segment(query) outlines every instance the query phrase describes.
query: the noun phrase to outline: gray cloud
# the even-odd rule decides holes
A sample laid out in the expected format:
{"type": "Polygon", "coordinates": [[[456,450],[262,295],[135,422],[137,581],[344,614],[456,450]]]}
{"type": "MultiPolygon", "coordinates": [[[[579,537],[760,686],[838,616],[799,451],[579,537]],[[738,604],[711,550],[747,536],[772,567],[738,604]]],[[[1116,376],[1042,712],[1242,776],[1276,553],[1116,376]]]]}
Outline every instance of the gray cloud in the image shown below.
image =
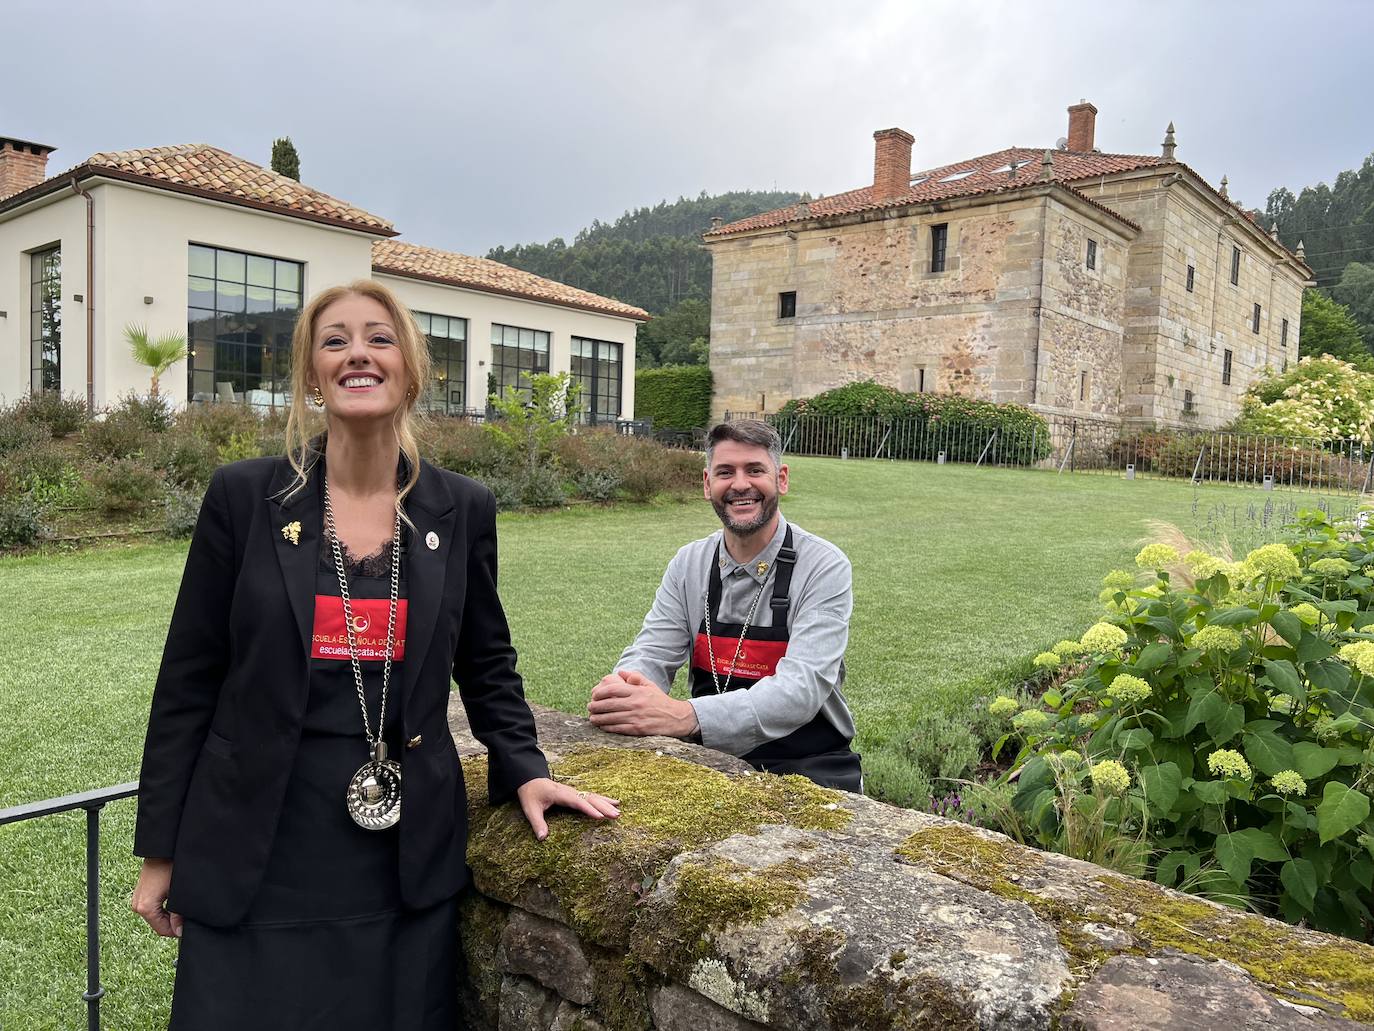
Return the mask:
{"type": "Polygon", "coordinates": [[[1156,153],[1168,121],[1178,123],[1179,156],[1214,182],[1228,174],[1233,196],[1261,207],[1270,188],[1327,182],[1374,150],[1374,122],[1359,73],[1374,7],[1355,2],[1317,4],[1160,2],[1135,4],[879,2],[861,6],[808,2],[365,3],[360,0],[245,0],[230,7],[154,1],[65,5],[11,0],[2,21],[8,44],[0,78],[0,133],[57,145],[54,170],[98,151],[205,141],[266,164],[272,137],[288,133],[299,147],[305,181],[393,220],[409,240],[481,254],[490,246],[571,235],[594,218],[612,219],[626,208],[705,190],[780,187],[831,193],[865,184],[871,174],[873,129],[897,124],[916,135],[915,163],[928,167],[1006,146],[1051,146],[1066,130],[1066,106],[1084,96],[1099,107],[1097,141],[1102,150],[1156,153]]]}

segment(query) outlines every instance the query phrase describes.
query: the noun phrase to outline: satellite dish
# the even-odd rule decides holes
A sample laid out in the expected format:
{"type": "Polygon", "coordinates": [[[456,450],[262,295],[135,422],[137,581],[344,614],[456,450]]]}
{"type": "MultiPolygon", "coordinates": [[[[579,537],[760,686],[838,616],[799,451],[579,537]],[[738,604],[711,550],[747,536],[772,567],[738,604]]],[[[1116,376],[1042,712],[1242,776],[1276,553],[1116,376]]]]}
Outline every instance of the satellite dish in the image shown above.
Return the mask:
{"type": "Polygon", "coordinates": [[[1056,143],[1056,149],[1063,151],[1067,151],[1068,147],[1068,141],[1067,137],[1060,137],[1056,143]]]}

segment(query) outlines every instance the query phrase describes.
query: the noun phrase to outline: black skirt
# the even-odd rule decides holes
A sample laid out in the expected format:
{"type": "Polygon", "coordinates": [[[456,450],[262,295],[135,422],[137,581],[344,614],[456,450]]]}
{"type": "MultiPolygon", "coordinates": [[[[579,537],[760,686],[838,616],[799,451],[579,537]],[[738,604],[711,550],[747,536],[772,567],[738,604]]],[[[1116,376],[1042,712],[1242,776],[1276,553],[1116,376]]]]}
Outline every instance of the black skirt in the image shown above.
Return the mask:
{"type": "MultiPolygon", "coordinates": [[[[344,803],[348,781],[369,755],[351,665],[347,658],[312,657],[309,696],[300,740],[265,875],[243,922],[231,928],[212,927],[187,918],[180,944],[170,1028],[174,1031],[424,1031],[457,1029],[457,902],[454,898],[423,910],[407,910],[400,900],[397,828],[370,832],[355,825],[344,803]]],[[[390,587],[389,550],[382,556],[350,563],[350,592],[354,598],[386,598],[390,587]]],[[[391,755],[401,760],[404,798],[404,753],[399,716],[402,664],[394,664],[384,733],[391,755]]],[[[362,662],[370,719],[375,723],[380,706],[382,662],[362,662]]],[[[317,579],[317,595],[338,595],[338,583],[326,550],[317,579]]]]}

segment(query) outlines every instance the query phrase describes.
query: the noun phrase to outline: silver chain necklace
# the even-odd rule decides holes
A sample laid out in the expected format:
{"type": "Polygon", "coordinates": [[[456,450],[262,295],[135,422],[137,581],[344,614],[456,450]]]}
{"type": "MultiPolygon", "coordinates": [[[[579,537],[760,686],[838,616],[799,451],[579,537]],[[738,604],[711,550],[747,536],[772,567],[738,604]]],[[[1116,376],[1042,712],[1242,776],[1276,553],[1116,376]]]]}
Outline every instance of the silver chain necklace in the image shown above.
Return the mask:
{"type": "Polygon", "coordinates": [[[371,758],[351,777],[346,794],[346,804],[351,818],[364,829],[381,831],[399,822],[401,805],[401,770],[398,763],[388,757],[383,735],[394,644],[399,589],[400,549],[400,516],[397,510],[393,525],[388,626],[383,669],[381,700],[377,729],[374,735],[369,721],[347,575],[340,540],[337,532],[326,475],[324,482],[324,513],[343,605],[352,671],[371,758]]]}
{"type": "Polygon", "coordinates": [[[736,671],[737,665],[748,630],[753,621],[763,592],[768,582],[766,575],[753,598],[740,633],[732,660],[723,687],[719,678],[713,646],[710,609],[709,582],[704,597],[705,625],[708,649],[708,656],[713,683],[717,694],[721,694],[729,689],[730,682],[736,671]]]}

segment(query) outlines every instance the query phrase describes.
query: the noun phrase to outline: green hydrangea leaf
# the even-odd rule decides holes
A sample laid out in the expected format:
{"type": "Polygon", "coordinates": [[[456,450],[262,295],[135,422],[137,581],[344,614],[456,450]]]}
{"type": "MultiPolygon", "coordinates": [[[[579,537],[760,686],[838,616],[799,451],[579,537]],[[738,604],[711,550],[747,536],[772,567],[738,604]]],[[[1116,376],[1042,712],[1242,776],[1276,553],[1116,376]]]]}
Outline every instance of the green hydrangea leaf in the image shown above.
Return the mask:
{"type": "Polygon", "coordinates": [[[1137,671],[1144,672],[1149,672],[1159,668],[1169,659],[1172,653],[1172,645],[1162,642],[1157,642],[1149,645],[1142,650],[1136,660],[1134,666],[1137,671]]]}
{"type": "Polygon", "coordinates": [[[1247,607],[1238,607],[1225,610],[1218,612],[1208,621],[1208,625],[1225,626],[1237,626],[1251,624],[1259,616],[1259,612],[1255,609],[1247,607]]]}
{"type": "Polygon", "coordinates": [[[1186,878],[1196,871],[1200,859],[1194,854],[1186,851],[1171,851],[1159,863],[1155,872],[1155,879],[1157,883],[1167,887],[1173,887],[1181,870],[1186,878]]]}
{"type": "Polygon", "coordinates": [[[1219,864],[1229,877],[1238,884],[1243,885],[1248,881],[1252,864],[1255,858],[1254,848],[1249,839],[1237,834],[1222,834],[1217,837],[1215,845],[1215,853],[1219,864]]]}
{"type": "Polygon", "coordinates": [[[1052,709],[1057,709],[1063,704],[1063,698],[1061,693],[1057,690],[1051,689],[1042,695],[1042,700],[1046,706],[1052,709]]]}
{"type": "Polygon", "coordinates": [[[1294,759],[1292,745],[1288,742],[1271,733],[1248,734],[1243,737],[1243,751],[1252,766],[1261,772],[1271,776],[1285,770],[1294,768],[1294,759]]]}
{"type": "Polygon", "coordinates": [[[1306,780],[1311,781],[1321,777],[1339,764],[1341,757],[1341,749],[1327,748],[1315,743],[1304,741],[1292,745],[1293,763],[1292,768],[1306,780]]]}
{"type": "Polygon", "coordinates": [[[1219,780],[1202,780],[1194,783],[1190,790],[1193,795],[1204,803],[1216,805],[1225,802],[1227,798],[1226,782],[1219,780]]]}
{"type": "Polygon", "coordinates": [[[1165,762],[1142,768],[1139,772],[1139,780],[1148,803],[1158,814],[1167,815],[1172,811],[1180,793],[1182,782],[1182,773],[1173,762],[1165,762]]]}
{"type": "Polygon", "coordinates": [[[1206,730],[1216,744],[1223,745],[1230,741],[1243,727],[1245,720],[1244,708],[1239,703],[1232,703],[1224,706],[1221,712],[1206,722],[1206,730]]]}
{"type": "Polygon", "coordinates": [[[1281,660],[1266,660],[1262,661],[1269,683],[1279,692],[1297,698],[1301,701],[1305,701],[1306,692],[1302,685],[1301,680],[1292,663],[1285,659],[1281,660]]]}
{"type": "Polygon", "coordinates": [[[1183,733],[1188,734],[1199,724],[1207,722],[1221,715],[1226,710],[1226,703],[1224,697],[1213,687],[1209,691],[1195,695],[1189,708],[1184,724],[1183,733]]]}
{"type": "Polygon", "coordinates": [[[1299,617],[1286,610],[1282,610],[1273,614],[1269,621],[1270,626],[1288,643],[1296,647],[1301,641],[1304,627],[1299,617]]]}
{"type": "Polygon", "coordinates": [[[1317,807],[1318,834],[1323,844],[1340,837],[1360,824],[1368,817],[1370,810],[1370,799],[1362,793],[1333,780],[1324,786],[1322,802],[1317,807]]]}
{"type": "Polygon", "coordinates": [[[1336,659],[1325,659],[1308,665],[1306,670],[1308,678],[1314,688],[1334,693],[1341,693],[1349,683],[1350,671],[1348,666],[1336,659]]]}
{"type": "Polygon", "coordinates": [[[1154,741],[1154,736],[1151,731],[1141,728],[1133,728],[1119,732],[1116,736],[1116,744],[1124,750],[1142,749],[1149,746],[1154,741]]]}
{"type": "Polygon", "coordinates": [[[1316,871],[1312,863],[1305,859],[1297,858],[1285,862],[1280,872],[1280,880],[1288,894],[1309,913],[1313,910],[1317,885],[1316,871]]]}
{"type": "Polygon", "coordinates": [[[1296,655],[1298,660],[1304,663],[1317,661],[1328,657],[1335,653],[1335,648],[1330,644],[1312,632],[1306,631],[1297,647],[1296,655]]]}

